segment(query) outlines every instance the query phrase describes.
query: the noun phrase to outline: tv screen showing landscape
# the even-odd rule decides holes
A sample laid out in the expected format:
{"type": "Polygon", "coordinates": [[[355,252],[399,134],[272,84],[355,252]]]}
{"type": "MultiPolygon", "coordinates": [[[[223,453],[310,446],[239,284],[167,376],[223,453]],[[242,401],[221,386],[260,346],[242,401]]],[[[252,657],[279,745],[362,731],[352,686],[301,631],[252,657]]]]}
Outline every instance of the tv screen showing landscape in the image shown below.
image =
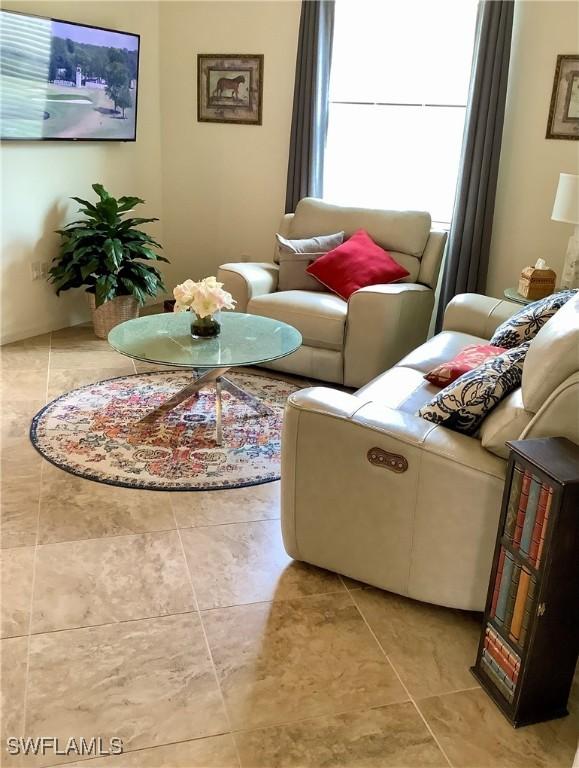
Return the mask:
{"type": "Polygon", "coordinates": [[[5,140],[100,140],[134,141],[136,136],[139,47],[139,35],[51,19],[4,11],[0,13],[0,137],[5,140]]]}

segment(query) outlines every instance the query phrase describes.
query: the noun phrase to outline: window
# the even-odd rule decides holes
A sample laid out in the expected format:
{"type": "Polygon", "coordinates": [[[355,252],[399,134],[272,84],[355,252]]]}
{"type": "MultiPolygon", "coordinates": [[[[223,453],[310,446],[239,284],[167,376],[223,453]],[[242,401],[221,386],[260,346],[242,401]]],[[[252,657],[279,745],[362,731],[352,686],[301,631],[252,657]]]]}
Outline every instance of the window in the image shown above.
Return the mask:
{"type": "Polygon", "coordinates": [[[448,225],[452,215],[471,68],[476,17],[476,0],[404,0],[337,0],[335,22],[330,97],[329,123],[324,172],[324,199],[339,204],[381,208],[427,210],[436,222],[448,225]]]}

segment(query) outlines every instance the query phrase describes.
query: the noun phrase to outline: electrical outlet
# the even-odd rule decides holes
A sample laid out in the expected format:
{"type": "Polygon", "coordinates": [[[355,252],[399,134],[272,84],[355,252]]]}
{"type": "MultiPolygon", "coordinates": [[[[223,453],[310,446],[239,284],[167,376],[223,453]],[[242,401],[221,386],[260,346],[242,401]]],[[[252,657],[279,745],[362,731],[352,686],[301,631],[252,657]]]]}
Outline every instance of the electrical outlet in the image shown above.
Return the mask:
{"type": "Polygon", "coordinates": [[[31,280],[34,281],[42,279],[46,279],[48,276],[48,271],[50,267],[50,261],[38,261],[30,263],[31,280]]]}

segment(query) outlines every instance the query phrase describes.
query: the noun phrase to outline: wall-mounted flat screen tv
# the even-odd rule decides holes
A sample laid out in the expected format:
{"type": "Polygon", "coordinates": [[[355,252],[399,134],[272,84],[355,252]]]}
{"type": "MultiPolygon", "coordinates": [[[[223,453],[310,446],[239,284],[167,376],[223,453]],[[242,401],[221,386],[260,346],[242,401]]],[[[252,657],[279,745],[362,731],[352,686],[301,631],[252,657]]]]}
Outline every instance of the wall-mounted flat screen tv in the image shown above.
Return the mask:
{"type": "Polygon", "coordinates": [[[4,140],[62,140],[135,141],[136,133],[139,52],[140,38],[135,34],[2,10],[0,14],[0,137],[4,140]]]}

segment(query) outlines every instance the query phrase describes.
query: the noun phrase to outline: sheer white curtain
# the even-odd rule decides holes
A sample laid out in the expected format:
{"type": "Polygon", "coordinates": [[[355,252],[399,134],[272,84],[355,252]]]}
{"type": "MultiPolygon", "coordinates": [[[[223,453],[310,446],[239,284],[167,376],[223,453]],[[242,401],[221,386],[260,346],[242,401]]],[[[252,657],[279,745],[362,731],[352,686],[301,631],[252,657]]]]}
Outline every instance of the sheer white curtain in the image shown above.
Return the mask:
{"type": "Polygon", "coordinates": [[[382,208],[428,210],[435,222],[448,224],[451,218],[459,163],[472,59],[477,5],[476,0],[337,0],[336,5],[330,96],[329,126],[325,158],[324,197],[328,202],[382,208]]]}

